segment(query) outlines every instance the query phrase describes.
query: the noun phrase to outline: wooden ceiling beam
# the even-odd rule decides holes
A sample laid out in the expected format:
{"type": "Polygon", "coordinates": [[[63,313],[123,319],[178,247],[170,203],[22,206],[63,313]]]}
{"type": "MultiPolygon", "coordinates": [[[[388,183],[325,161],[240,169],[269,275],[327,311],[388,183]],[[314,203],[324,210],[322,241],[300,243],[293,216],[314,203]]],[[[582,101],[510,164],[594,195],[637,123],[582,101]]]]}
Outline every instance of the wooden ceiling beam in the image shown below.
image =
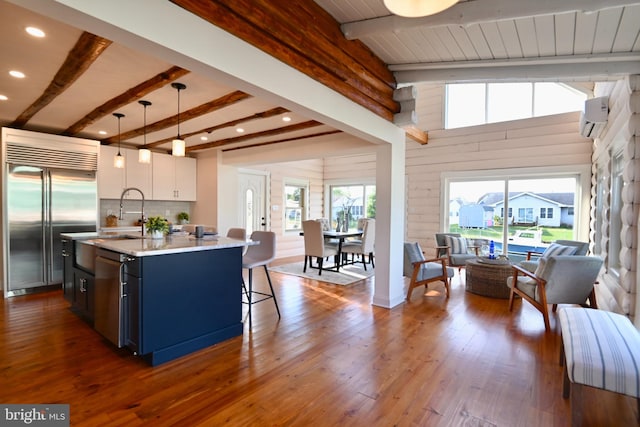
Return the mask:
{"type": "Polygon", "coordinates": [[[321,126],[324,124],[313,120],[308,121],[269,130],[251,133],[236,137],[223,139],[218,141],[214,141],[185,148],[187,152],[206,149],[215,148],[222,146],[245,141],[262,137],[267,137],[291,132],[308,129],[314,127],[321,126]]]}
{"type": "Polygon", "coordinates": [[[34,115],[45,107],[68,88],[84,73],[112,42],[111,41],[87,32],[83,32],[74,46],[69,53],[48,87],[44,91],[41,96],[24,111],[17,118],[9,127],[22,128],[34,115]]]}
{"type": "Polygon", "coordinates": [[[402,128],[404,129],[407,137],[425,146],[428,142],[428,133],[414,126],[406,126],[402,128]]]}
{"type": "MultiPolygon", "coordinates": [[[[249,122],[255,120],[267,118],[283,114],[290,111],[282,107],[277,107],[270,110],[256,113],[252,115],[241,118],[203,129],[193,132],[180,134],[183,139],[185,139],[203,133],[210,133],[216,130],[235,126],[239,124],[249,122]]],[[[153,148],[170,142],[175,138],[171,137],[156,141],[146,144],[147,148],[153,148]]]]}
{"type": "Polygon", "coordinates": [[[129,89],[123,93],[113,98],[96,108],[64,131],[62,134],[70,136],[75,135],[96,121],[122,107],[135,101],[177,79],[189,73],[189,71],[180,67],[174,66],[162,72],[151,78],[129,89]]]}
{"type": "Polygon", "coordinates": [[[287,142],[296,141],[317,137],[342,133],[342,131],[338,130],[329,131],[317,133],[306,135],[299,137],[286,138],[267,142],[255,143],[256,144],[245,145],[238,147],[228,148],[220,150],[225,152],[238,150],[265,146],[287,142]]]}
{"type": "MultiPolygon", "coordinates": [[[[241,91],[235,91],[221,97],[198,106],[191,109],[175,115],[156,122],[146,126],[146,133],[151,133],[169,128],[178,124],[179,119],[181,124],[192,119],[217,110],[234,104],[252,96],[241,91]]],[[[145,134],[145,127],[141,127],[121,134],[119,139],[126,140],[145,134]]],[[[102,145],[109,145],[118,142],[118,135],[101,141],[102,145]]],[[[147,144],[147,148],[162,144],[157,142],[147,144]]]]}
{"type": "MultiPolygon", "coordinates": [[[[367,71],[371,69],[379,70],[386,66],[361,43],[351,43],[349,49],[364,51],[359,55],[348,55],[338,46],[345,46],[346,42],[341,34],[339,40],[331,40],[333,36],[327,38],[322,34],[330,34],[316,20],[314,14],[327,14],[324,10],[311,0],[299,2],[293,8],[289,1],[281,0],[268,1],[264,0],[215,0],[204,2],[197,0],[170,0],[175,4],[242,39],[312,78],[389,121],[393,121],[393,115],[399,111],[399,105],[391,98],[395,82],[391,74],[387,80],[367,71]],[[366,56],[369,62],[361,62],[366,56]],[[313,8],[313,15],[309,12],[313,8]]],[[[333,19],[333,25],[338,29],[338,24],[333,19]]]]}

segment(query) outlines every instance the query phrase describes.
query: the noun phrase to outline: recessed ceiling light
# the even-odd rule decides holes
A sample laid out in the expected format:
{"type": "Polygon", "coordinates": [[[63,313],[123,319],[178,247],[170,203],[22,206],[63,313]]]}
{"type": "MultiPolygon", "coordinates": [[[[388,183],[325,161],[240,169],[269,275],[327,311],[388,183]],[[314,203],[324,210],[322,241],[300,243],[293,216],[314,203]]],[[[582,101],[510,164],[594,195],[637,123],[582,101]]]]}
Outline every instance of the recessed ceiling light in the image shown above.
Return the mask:
{"type": "Polygon", "coordinates": [[[27,33],[35,37],[41,38],[45,36],[45,32],[40,29],[35,27],[26,27],[25,29],[27,33]]]}
{"type": "Polygon", "coordinates": [[[200,137],[201,141],[207,141],[208,139],[208,137],[206,136],[202,136],[200,137]]]}
{"type": "Polygon", "coordinates": [[[98,133],[101,135],[107,135],[107,132],[103,130],[100,130],[98,133]]]}
{"type": "Polygon", "coordinates": [[[288,116],[284,116],[282,119],[282,121],[287,122],[291,121],[291,117],[288,116]]]}
{"type": "Polygon", "coordinates": [[[236,127],[236,131],[239,133],[244,133],[245,130],[242,128],[238,127],[237,129],[236,127]]]}
{"type": "Polygon", "coordinates": [[[12,70],[8,73],[12,76],[18,78],[23,78],[25,77],[24,73],[14,70],[12,70]]]}
{"type": "Polygon", "coordinates": [[[5,95],[0,94],[0,99],[1,101],[5,101],[8,100],[8,97],[5,95]]]}

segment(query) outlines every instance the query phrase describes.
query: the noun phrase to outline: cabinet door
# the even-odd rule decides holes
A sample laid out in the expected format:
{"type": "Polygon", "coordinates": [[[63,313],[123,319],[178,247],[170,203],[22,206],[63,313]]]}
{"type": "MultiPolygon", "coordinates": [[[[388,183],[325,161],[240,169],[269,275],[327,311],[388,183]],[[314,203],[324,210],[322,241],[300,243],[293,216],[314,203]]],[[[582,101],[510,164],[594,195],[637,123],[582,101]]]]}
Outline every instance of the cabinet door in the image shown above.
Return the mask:
{"type": "MultiPolygon", "coordinates": [[[[144,194],[146,199],[151,199],[152,195],[152,164],[143,164],[138,162],[138,150],[130,149],[126,149],[124,154],[125,158],[126,183],[126,187],[134,187],[140,189],[144,194]]],[[[138,192],[130,192],[127,198],[136,199],[142,198],[138,192]]]]}
{"type": "Polygon", "coordinates": [[[113,162],[118,150],[118,146],[101,146],[100,151],[99,162],[97,174],[98,188],[98,197],[102,199],[119,199],[121,195],[122,191],[125,187],[125,176],[126,164],[124,169],[119,169],[114,167],[113,162]]]}
{"type": "Polygon", "coordinates": [[[185,158],[175,158],[175,173],[176,195],[178,200],[187,201],[196,201],[196,188],[197,172],[196,159],[184,157],[185,158]]]}
{"type": "Polygon", "coordinates": [[[94,316],[93,288],[94,286],[94,276],[91,274],[77,268],[74,271],[74,308],[77,309],[80,314],[92,321],[94,316]]]}
{"type": "Polygon", "coordinates": [[[175,200],[175,164],[173,156],[153,152],[152,155],[152,196],[153,200],[175,200]]]}

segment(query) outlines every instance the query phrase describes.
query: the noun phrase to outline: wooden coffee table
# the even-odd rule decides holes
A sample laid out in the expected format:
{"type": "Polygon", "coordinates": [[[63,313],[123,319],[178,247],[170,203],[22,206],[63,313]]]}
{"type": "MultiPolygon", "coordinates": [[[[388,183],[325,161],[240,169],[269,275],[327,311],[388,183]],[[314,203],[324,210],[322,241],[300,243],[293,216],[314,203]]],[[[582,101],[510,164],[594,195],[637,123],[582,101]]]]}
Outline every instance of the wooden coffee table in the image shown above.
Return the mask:
{"type": "Polygon", "coordinates": [[[476,294],[494,298],[508,299],[510,295],[510,290],[506,282],[507,278],[513,275],[511,263],[487,263],[477,258],[466,261],[465,269],[466,273],[466,291],[476,294]]]}

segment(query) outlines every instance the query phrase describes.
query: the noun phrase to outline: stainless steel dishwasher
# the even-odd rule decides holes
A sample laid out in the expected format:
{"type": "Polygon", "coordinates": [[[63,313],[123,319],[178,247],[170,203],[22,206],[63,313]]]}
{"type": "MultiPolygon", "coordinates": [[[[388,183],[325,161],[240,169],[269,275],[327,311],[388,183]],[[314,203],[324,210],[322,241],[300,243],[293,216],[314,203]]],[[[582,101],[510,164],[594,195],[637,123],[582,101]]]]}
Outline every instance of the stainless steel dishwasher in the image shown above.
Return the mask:
{"type": "Polygon", "coordinates": [[[95,309],[94,328],[106,338],[119,347],[124,346],[125,336],[124,310],[126,306],[126,298],[124,278],[124,263],[126,255],[98,248],[96,252],[95,267],[94,311],[95,309]]]}

